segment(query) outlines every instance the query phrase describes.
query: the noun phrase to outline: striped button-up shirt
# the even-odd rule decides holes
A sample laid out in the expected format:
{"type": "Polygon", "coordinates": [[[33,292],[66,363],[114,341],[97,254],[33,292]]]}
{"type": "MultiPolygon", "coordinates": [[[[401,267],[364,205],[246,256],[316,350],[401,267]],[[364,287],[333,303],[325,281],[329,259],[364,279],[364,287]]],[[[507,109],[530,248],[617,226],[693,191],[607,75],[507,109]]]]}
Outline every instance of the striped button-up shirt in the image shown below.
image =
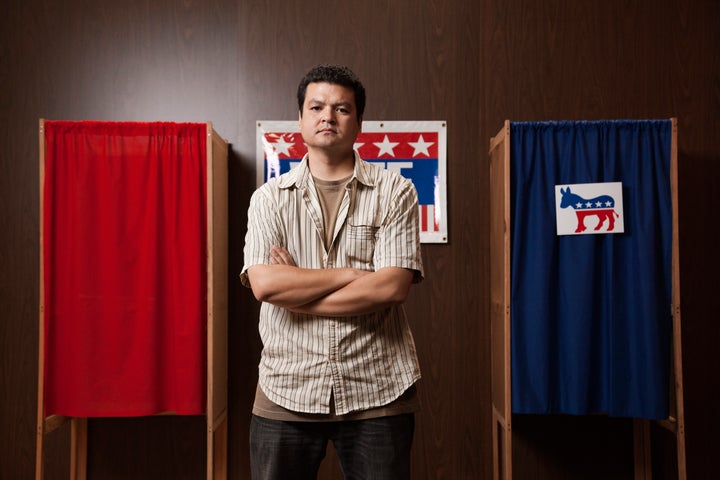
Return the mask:
{"type": "MultiPolygon", "coordinates": [[[[298,314],[268,303],[262,303],[260,312],[259,329],[263,347],[259,369],[259,385],[271,401],[291,411],[324,414],[330,412],[329,402],[333,391],[335,412],[339,415],[385,405],[393,401],[421,377],[414,341],[402,305],[394,306],[377,313],[343,317],[326,317],[298,314]]],[[[408,179],[364,161],[355,152],[355,168],[340,205],[333,240],[329,250],[325,248],[321,207],[305,156],[300,165],[284,175],[270,180],[256,191],[251,198],[241,280],[245,286],[250,286],[247,270],[254,265],[270,263],[271,245],[282,246],[288,250],[298,267],[316,269],[348,267],[372,271],[387,267],[400,267],[415,270],[415,281],[421,280],[423,275],[419,236],[417,191],[408,179]]]]}

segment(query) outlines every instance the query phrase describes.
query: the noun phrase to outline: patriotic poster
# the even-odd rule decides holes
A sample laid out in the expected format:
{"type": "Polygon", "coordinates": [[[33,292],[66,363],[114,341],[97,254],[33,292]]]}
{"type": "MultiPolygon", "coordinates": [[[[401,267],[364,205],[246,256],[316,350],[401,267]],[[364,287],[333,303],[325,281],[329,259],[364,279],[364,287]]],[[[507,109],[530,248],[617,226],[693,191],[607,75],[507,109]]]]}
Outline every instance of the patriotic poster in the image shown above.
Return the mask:
{"type": "MultiPolygon", "coordinates": [[[[364,160],[381,165],[385,168],[396,171],[412,181],[418,193],[421,234],[420,238],[422,243],[447,243],[446,176],[446,121],[363,121],[361,132],[356,140],[355,148],[364,160]]],[[[261,185],[269,179],[287,172],[301,161],[306,151],[298,126],[297,121],[257,121],[257,186],[261,185]]]]}
{"type": "Polygon", "coordinates": [[[576,235],[589,234],[624,233],[624,221],[621,182],[606,182],[569,185],[555,185],[557,235],[576,235]]]}

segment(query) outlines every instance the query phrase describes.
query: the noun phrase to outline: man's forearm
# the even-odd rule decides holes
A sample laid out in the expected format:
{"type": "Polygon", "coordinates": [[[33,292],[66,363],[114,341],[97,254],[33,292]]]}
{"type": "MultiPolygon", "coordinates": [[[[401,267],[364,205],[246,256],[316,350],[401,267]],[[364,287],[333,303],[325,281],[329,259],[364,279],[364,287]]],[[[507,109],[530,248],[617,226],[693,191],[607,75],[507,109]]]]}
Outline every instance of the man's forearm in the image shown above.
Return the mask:
{"type": "Polygon", "coordinates": [[[259,300],[290,309],[313,302],[344,287],[350,283],[370,273],[360,270],[349,268],[319,269],[308,269],[282,264],[274,264],[270,265],[256,265],[247,270],[254,296],[259,300]]]}
{"type": "Polygon", "coordinates": [[[401,268],[390,267],[363,276],[334,291],[303,305],[288,308],[296,312],[316,315],[341,317],[358,315],[380,311],[405,301],[413,278],[413,271],[401,268]]]}

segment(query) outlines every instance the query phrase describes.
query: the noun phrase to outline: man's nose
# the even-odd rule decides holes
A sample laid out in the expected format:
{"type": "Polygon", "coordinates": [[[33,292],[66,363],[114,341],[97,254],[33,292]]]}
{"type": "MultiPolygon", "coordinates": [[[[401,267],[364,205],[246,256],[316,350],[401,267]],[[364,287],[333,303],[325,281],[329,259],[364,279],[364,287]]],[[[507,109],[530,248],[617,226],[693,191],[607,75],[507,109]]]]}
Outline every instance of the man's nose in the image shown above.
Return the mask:
{"type": "Polygon", "coordinates": [[[323,111],[322,121],[329,124],[333,124],[336,122],[334,110],[332,108],[328,108],[323,111]]]}

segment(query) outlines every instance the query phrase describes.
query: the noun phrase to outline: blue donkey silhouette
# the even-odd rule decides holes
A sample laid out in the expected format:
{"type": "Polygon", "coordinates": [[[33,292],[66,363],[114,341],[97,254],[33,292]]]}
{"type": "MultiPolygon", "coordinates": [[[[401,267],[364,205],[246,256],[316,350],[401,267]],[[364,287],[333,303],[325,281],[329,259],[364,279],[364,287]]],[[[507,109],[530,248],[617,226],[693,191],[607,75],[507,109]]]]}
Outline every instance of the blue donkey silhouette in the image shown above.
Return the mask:
{"type": "Polygon", "coordinates": [[[613,231],[615,223],[615,218],[620,216],[614,211],[615,201],[610,195],[603,195],[590,199],[585,199],[571,192],[570,187],[560,190],[562,195],[560,207],[563,208],[572,207],[576,212],[578,223],[575,233],[585,232],[586,228],[584,221],[587,216],[598,216],[598,223],[594,230],[596,231],[601,229],[606,219],[608,223],[607,231],[613,231]]]}

